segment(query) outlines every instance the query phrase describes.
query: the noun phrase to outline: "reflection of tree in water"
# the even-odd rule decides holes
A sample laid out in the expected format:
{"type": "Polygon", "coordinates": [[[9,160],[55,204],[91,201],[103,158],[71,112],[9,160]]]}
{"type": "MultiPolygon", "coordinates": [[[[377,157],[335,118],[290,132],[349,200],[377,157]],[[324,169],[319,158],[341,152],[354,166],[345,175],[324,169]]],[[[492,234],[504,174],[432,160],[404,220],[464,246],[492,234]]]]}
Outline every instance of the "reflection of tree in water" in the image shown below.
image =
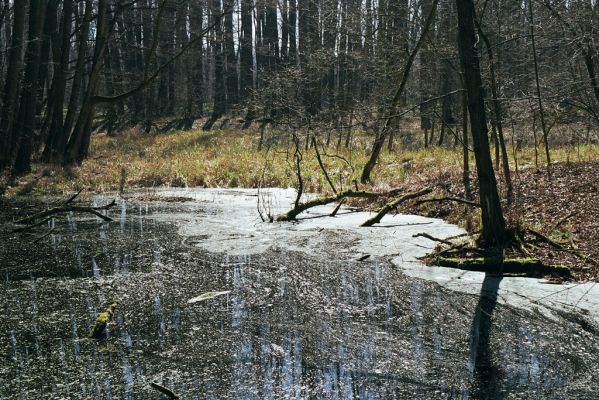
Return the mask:
{"type": "Polygon", "coordinates": [[[492,318],[497,302],[498,291],[502,277],[486,275],[483,282],[479,299],[473,319],[470,341],[470,350],[469,369],[475,381],[476,385],[473,391],[473,397],[483,399],[499,399],[503,397],[501,389],[501,371],[499,367],[493,364],[490,336],[492,324],[492,318]]]}

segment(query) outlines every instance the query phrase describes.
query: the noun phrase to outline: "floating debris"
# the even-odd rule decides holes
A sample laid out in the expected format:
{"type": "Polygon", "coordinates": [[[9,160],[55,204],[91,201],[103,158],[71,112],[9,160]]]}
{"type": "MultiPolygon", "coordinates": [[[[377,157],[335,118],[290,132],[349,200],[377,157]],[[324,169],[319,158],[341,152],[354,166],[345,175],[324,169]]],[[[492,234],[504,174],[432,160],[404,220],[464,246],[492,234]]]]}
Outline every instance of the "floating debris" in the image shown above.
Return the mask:
{"type": "Polygon", "coordinates": [[[108,323],[112,318],[115,309],[118,303],[114,302],[114,303],[110,304],[106,310],[97,316],[95,324],[92,329],[89,335],[89,338],[96,339],[104,339],[106,336],[106,327],[108,323]]]}
{"type": "Polygon", "coordinates": [[[159,391],[169,397],[173,399],[179,399],[180,397],[171,390],[170,389],[155,382],[151,382],[150,385],[153,388],[159,391]]]}
{"type": "Polygon", "coordinates": [[[228,294],[232,291],[228,290],[226,291],[215,291],[207,292],[201,295],[188,300],[187,304],[191,304],[211,299],[224,295],[228,294]]]}

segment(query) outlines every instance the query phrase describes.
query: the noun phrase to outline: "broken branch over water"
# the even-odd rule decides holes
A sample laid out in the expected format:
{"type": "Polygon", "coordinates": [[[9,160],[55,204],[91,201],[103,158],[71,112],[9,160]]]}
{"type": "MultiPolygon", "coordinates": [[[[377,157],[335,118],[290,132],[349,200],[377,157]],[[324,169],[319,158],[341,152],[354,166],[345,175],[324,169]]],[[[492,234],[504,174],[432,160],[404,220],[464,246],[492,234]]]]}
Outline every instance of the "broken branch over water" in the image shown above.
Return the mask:
{"type": "Polygon", "coordinates": [[[53,207],[43,211],[16,221],[17,224],[29,224],[41,219],[57,214],[69,212],[78,212],[91,213],[105,221],[113,221],[113,219],[101,213],[101,211],[107,210],[117,204],[115,200],[103,206],[97,207],[73,206],[69,204],[72,199],[59,206],[53,207]]]}
{"type": "Polygon", "coordinates": [[[423,196],[428,194],[432,192],[432,188],[426,188],[416,192],[409,193],[387,204],[380,209],[375,216],[371,218],[364,222],[361,226],[368,227],[380,222],[385,215],[396,208],[402,203],[408,200],[423,196]]]}
{"type": "Polygon", "coordinates": [[[303,203],[299,203],[292,209],[286,213],[279,215],[276,220],[279,221],[294,221],[299,214],[309,209],[314,207],[326,205],[340,201],[346,198],[366,198],[373,199],[381,197],[389,197],[394,196],[400,193],[401,189],[395,189],[385,192],[375,192],[356,190],[347,190],[328,197],[318,197],[303,203]]]}

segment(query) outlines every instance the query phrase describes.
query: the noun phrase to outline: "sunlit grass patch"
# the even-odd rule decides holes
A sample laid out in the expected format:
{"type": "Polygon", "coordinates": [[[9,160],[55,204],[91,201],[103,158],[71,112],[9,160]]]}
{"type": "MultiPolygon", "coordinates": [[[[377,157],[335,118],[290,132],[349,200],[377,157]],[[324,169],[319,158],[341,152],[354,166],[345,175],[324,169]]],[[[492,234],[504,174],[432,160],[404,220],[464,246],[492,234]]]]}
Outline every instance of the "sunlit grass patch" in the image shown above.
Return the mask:
{"type": "MultiPolygon", "coordinates": [[[[35,164],[33,173],[22,180],[29,185],[29,192],[38,193],[71,191],[82,188],[96,192],[119,190],[124,182],[124,188],[165,186],[182,187],[240,187],[255,188],[260,186],[294,187],[297,183],[293,158],[293,143],[288,132],[272,130],[266,132],[262,148],[258,149],[260,132],[230,129],[209,132],[193,131],[147,134],[131,131],[115,137],[96,135],[93,139],[89,158],[80,166],[65,170],[59,167],[35,164]]],[[[374,189],[385,189],[411,182],[415,184],[432,176],[441,181],[461,170],[463,162],[461,147],[424,147],[411,145],[405,149],[397,138],[393,151],[384,150],[373,173],[374,189]]],[[[319,147],[323,162],[334,185],[339,189],[349,188],[359,180],[361,171],[368,158],[373,136],[359,133],[354,135],[349,149],[344,147],[344,141],[338,141],[333,133],[330,147],[325,148],[326,134],[321,134],[319,147]]],[[[330,188],[320,168],[313,148],[305,149],[305,133],[301,133],[302,175],[307,192],[331,192],[330,188]]],[[[573,162],[599,159],[599,146],[591,144],[551,148],[552,162],[573,162]]],[[[513,148],[508,149],[511,167],[527,168],[535,166],[535,150],[530,147],[524,147],[515,152],[513,148]]],[[[537,158],[540,168],[544,167],[544,154],[541,148],[537,148],[537,158]]],[[[419,131],[407,133],[412,136],[412,142],[421,136],[419,131]]],[[[470,154],[471,168],[474,172],[474,156],[470,154]]]]}

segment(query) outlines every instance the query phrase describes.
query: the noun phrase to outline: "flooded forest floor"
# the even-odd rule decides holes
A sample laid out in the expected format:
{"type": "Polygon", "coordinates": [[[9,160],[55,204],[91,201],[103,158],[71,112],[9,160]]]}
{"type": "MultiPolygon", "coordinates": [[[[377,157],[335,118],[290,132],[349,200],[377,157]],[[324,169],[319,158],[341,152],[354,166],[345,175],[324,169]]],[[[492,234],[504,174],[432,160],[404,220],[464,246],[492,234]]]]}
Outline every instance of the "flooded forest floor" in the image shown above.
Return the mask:
{"type": "MultiPolygon", "coordinates": [[[[591,287],[546,285],[532,279],[510,278],[423,266],[418,260],[435,245],[412,235],[420,231],[444,237],[461,232],[460,228],[437,219],[405,215],[388,216],[378,227],[357,228],[369,214],[344,207],[335,218],[328,217],[333,207],[312,211],[297,223],[262,223],[256,215],[256,190],[183,189],[131,191],[106,213],[114,222],[77,214],[63,214],[30,236],[2,231],[0,312],[0,399],[159,399],[161,395],[150,384],[157,383],[188,399],[337,398],[341,399],[438,398],[591,399],[599,389],[594,373],[599,359],[599,330],[596,325],[598,292],[591,287]],[[105,341],[87,339],[97,315],[113,303],[117,304],[105,341]],[[57,230],[39,239],[50,228],[57,230]]],[[[21,198],[1,211],[2,223],[40,208],[40,198],[21,198]]],[[[272,210],[280,213],[293,203],[294,190],[271,190],[264,193],[272,210]]],[[[114,193],[80,199],[82,204],[101,206],[118,196],[114,193]]]]}

